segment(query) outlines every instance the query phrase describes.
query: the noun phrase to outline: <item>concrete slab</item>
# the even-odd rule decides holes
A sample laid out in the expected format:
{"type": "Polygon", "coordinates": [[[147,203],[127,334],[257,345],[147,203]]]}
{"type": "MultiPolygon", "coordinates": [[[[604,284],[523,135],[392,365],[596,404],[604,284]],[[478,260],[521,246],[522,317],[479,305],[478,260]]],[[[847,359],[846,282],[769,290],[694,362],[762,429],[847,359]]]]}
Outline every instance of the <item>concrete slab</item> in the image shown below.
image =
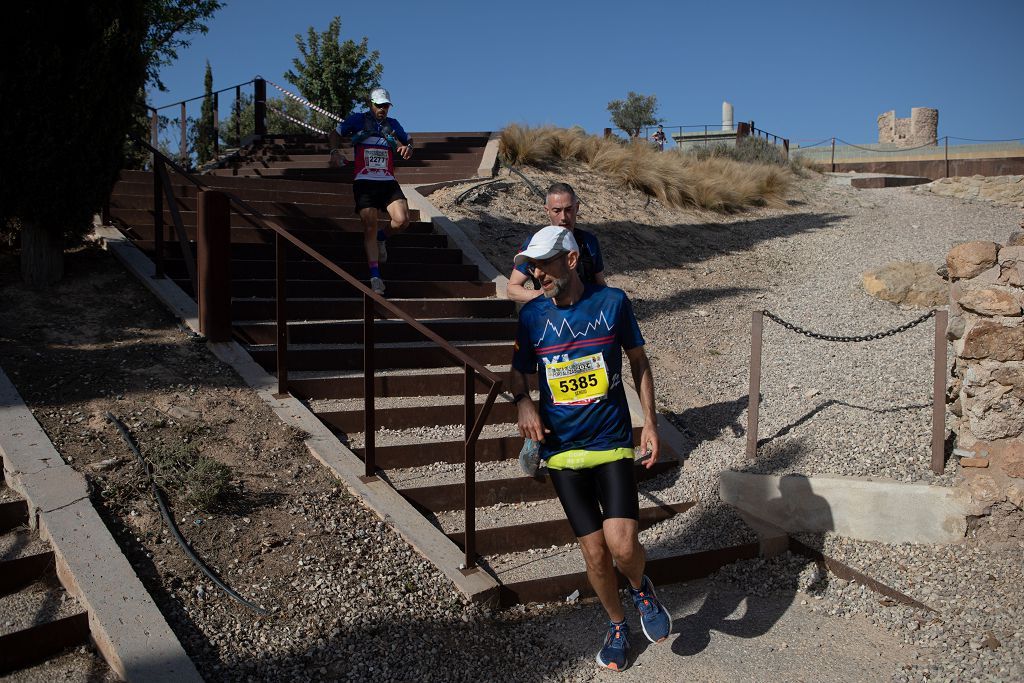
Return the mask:
{"type": "Polygon", "coordinates": [[[847,185],[860,189],[874,189],[918,185],[932,182],[930,178],[924,177],[882,173],[826,172],[825,174],[834,184],[847,185]]]}
{"type": "Polygon", "coordinates": [[[723,501],[788,532],[815,532],[832,531],[850,538],[888,543],[954,543],[964,539],[970,502],[962,490],[923,484],[907,484],[890,480],[849,477],[787,475],[783,476],[724,471],[720,475],[720,496],[723,501]]]}
{"type": "Polygon", "coordinates": [[[0,369],[0,454],[4,459],[4,475],[8,484],[26,499],[41,537],[50,542],[56,559],[57,575],[66,590],[80,602],[89,613],[90,634],[103,657],[114,672],[125,681],[202,681],[201,677],[89,500],[85,479],[64,462],[5,374],[0,369]]]}

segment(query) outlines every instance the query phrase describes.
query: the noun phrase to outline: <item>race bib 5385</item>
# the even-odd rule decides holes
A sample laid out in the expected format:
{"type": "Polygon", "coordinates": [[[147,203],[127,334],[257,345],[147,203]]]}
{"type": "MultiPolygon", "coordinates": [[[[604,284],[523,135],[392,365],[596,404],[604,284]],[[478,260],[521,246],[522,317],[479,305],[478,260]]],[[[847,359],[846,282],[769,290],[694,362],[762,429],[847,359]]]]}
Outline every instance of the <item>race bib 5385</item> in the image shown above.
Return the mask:
{"type": "Polygon", "coordinates": [[[602,353],[592,355],[570,360],[545,365],[546,378],[554,404],[585,404],[606,398],[609,386],[608,375],[602,353]]]}

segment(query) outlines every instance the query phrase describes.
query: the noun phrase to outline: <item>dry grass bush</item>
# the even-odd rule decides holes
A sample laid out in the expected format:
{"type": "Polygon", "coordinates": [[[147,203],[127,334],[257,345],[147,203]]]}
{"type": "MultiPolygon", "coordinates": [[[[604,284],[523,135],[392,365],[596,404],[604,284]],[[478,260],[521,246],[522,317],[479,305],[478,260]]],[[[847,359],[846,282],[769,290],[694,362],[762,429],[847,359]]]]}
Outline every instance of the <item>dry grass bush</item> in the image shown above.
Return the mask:
{"type": "Polygon", "coordinates": [[[793,178],[792,172],[785,166],[737,161],[729,158],[711,156],[701,159],[673,150],[663,153],[645,142],[626,142],[589,135],[579,128],[566,129],[547,126],[534,128],[513,124],[503,129],[499,152],[508,164],[549,168],[567,161],[579,162],[600,173],[657,198],[668,205],[682,208],[695,207],[720,211],[735,211],[751,205],[782,207],[793,178]]]}

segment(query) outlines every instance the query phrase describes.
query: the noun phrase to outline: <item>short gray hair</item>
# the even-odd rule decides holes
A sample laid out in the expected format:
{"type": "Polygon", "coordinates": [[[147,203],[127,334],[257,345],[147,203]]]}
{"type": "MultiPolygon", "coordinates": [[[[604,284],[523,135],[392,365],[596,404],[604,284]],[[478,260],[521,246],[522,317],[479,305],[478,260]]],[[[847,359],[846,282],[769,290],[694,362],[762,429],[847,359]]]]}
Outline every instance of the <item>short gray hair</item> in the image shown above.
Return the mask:
{"type": "Polygon", "coordinates": [[[574,203],[578,201],[578,199],[574,190],[569,184],[562,182],[556,182],[551,184],[547,190],[545,197],[545,204],[549,196],[556,194],[568,194],[574,203]]]}

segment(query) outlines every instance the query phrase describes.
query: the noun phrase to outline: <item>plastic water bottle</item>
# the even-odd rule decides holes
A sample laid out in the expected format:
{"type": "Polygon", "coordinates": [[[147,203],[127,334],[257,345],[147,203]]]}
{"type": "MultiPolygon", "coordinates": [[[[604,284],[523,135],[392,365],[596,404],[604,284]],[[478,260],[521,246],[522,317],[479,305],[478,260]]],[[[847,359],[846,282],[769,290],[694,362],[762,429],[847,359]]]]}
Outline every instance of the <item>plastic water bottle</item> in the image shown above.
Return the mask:
{"type": "Polygon", "coordinates": [[[540,445],[537,441],[527,438],[524,443],[519,455],[519,463],[522,470],[527,476],[536,476],[540,462],[539,449],[540,445]]]}

